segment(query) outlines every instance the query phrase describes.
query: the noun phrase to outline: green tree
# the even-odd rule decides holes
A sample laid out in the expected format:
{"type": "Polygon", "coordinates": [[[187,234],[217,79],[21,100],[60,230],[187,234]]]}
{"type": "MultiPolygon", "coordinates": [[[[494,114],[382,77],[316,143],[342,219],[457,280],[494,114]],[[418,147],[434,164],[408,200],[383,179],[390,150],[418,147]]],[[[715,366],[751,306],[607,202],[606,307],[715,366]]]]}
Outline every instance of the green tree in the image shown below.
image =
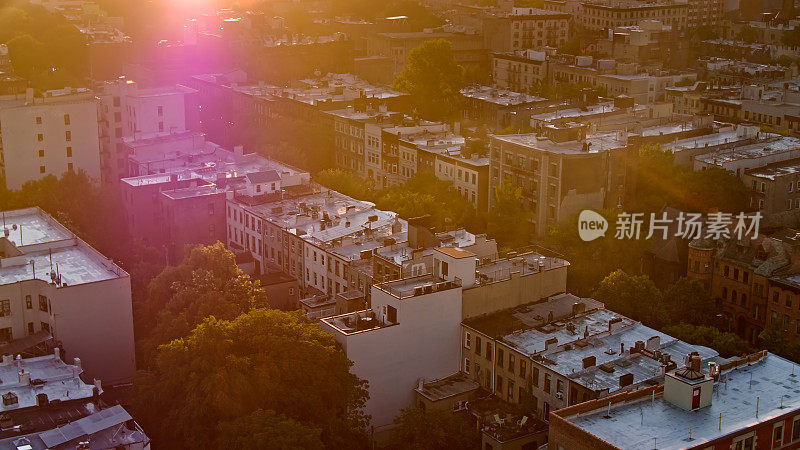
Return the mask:
{"type": "Polygon", "coordinates": [[[709,324],[714,321],[717,309],[714,302],[710,297],[704,285],[698,280],[683,277],[664,290],[663,297],[669,323],[678,323],[683,322],[698,325],[709,324]]]}
{"type": "Polygon", "coordinates": [[[263,449],[272,450],[295,449],[325,449],[324,445],[321,439],[321,428],[305,425],[283,415],[279,415],[272,411],[266,411],[259,409],[248,415],[220,424],[216,448],[243,449],[263,449]]]}
{"type": "Polygon", "coordinates": [[[662,294],[650,279],[645,276],[633,276],[621,270],[617,270],[608,275],[598,286],[593,296],[597,300],[603,302],[607,308],[621,314],[639,321],[654,328],[660,328],[665,322],[665,307],[662,294]]]}
{"type": "Polygon", "coordinates": [[[744,354],[750,354],[753,350],[747,342],[734,333],[726,332],[722,332],[717,328],[713,326],[699,326],[683,323],[666,326],[662,331],[669,335],[694,345],[698,345],[711,348],[719,352],[721,356],[726,357],[740,356],[744,354]]]}
{"type": "Polygon", "coordinates": [[[781,43],[786,46],[791,47],[800,47],[800,27],[794,27],[793,29],[784,31],[781,36],[781,43]]]}
{"type": "Polygon", "coordinates": [[[394,432],[395,448],[410,448],[424,450],[471,449],[480,449],[480,436],[476,428],[468,421],[450,411],[436,410],[428,410],[417,408],[407,408],[393,422],[398,425],[394,432]]]}
{"type": "Polygon", "coordinates": [[[759,39],[757,30],[753,28],[748,25],[745,25],[736,33],[735,38],[736,40],[745,42],[746,43],[754,43],[759,39]]]}
{"type": "Polygon", "coordinates": [[[462,98],[460,91],[464,84],[464,70],[456,61],[451,43],[444,39],[434,39],[426,41],[418,47],[411,50],[403,70],[395,79],[394,86],[398,90],[409,93],[417,111],[422,117],[431,120],[443,120],[454,119],[458,113],[462,98]]]}
{"type": "Polygon", "coordinates": [[[361,411],[368,397],[366,383],[349,372],[352,365],[332,336],[306,319],[300,311],[288,313],[276,310],[254,309],[231,320],[207,318],[186,336],[159,347],[151,372],[137,374],[134,383],[134,412],[152,438],[166,448],[261,448],[249,441],[242,447],[229,439],[237,432],[244,430],[261,441],[287,442],[288,447],[318,448],[315,430],[321,430],[320,439],[327,448],[358,448],[364,446],[367,418],[361,411]]]}
{"type": "Polygon", "coordinates": [[[522,188],[515,186],[509,180],[505,180],[493,190],[494,200],[487,221],[487,234],[496,239],[500,246],[509,249],[529,246],[534,236],[534,230],[530,220],[530,213],[523,208],[521,202],[522,188]]]}
{"type": "Polygon", "coordinates": [[[145,365],[149,362],[152,352],[160,345],[187,334],[206,317],[213,316],[222,319],[231,319],[252,309],[266,306],[266,297],[258,282],[252,280],[237,267],[233,254],[219,242],[209,246],[195,246],[177,267],[168,267],[152,280],[146,302],[138,308],[140,313],[137,322],[140,333],[141,353],[145,365]]]}
{"type": "Polygon", "coordinates": [[[356,199],[365,200],[372,200],[372,194],[366,181],[354,172],[336,168],[322,170],[317,175],[314,180],[321,185],[356,199]]]}
{"type": "Polygon", "coordinates": [[[578,234],[578,213],[574,214],[562,223],[548,230],[545,239],[545,245],[565,257],[570,263],[570,274],[568,278],[568,290],[579,295],[589,296],[599,283],[610,273],[616,270],[623,270],[629,273],[635,273],[640,270],[642,258],[649,247],[649,241],[642,239],[627,240],[614,238],[614,232],[616,218],[619,211],[615,210],[602,210],[598,212],[609,222],[609,228],[606,232],[605,237],[588,242],[583,241],[578,234]],[[603,260],[603,265],[597,262],[603,260]]]}
{"type": "Polygon", "coordinates": [[[482,232],[483,226],[481,220],[472,204],[453,188],[450,182],[438,179],[433,173],[423,171],[415,174],[403,185],[392,187],[380,194],[376,201],[376,205],[381,209],[394,211],[405,219],[427,215],[431,216],[431,225],[438,230],[463,227],[473,232],[482,232]]]}

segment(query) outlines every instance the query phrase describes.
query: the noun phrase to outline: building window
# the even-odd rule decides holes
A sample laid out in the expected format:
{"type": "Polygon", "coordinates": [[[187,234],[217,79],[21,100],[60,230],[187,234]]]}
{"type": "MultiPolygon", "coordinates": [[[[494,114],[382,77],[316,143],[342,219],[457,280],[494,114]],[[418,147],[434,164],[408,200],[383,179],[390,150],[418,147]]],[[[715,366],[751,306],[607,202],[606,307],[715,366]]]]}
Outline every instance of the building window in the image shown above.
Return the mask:
{"type": "Polygon", "coordinates": [[[533,386],[538,387],[539,385],[539,368],[534,366],[532,366],[532,375],[531,375],[533,386]]]}
{"type": "Polygon", "coordinates": [[[544,384],[543,388],[544,392],[549,393],[550,393],[551,389],[551,377],[549,373],[545,373],[544,378],[544,384]]]}
{"type": "Polygon", "coordinates": [[[72,157],[72,147],[66,147],[66,156],[69,157],[67,158],[72,157]]]}
{"type": "Polygon", "coordinates": [[[496,381],[495,392],[503,393],[503,380],[502,376],[498,375],[496,377],[496,381]]]}
{"type": "Polygon", "coordinates": [[[42,331],[50,332],[50,324],[46,322],[40,322],[40,327],[42,331]]]}
{"type": "Polygon", "coordinates": [[[492,345],[489,343],[487,343],[486,348],[485,357],[488,361],[492,361],[492,345]]]}
{"type": "Polygon", "coordinates": [[[508,361],[508,365],[507,367],[509,371],[513,373],[515,369],[515,358],[513,354],[511,353],[509,353],[508,361]]]}
{"type": "Polygon", "coordinates": [[[468,349],[471,347],[471,335],[469,332],[465,332],[464,341],[464,347],[468,349]]]}
{"type": "Polygon", "coordinates": [[[12,332],[12,328],[10,327],[6,327],[8,328],[4,328],[0,329],[0,342],[11,342],[13,339],[12,332]]]}
{"type": "Polygon", "coordinates": [[[513,403],[514,401],[514,391],[515,386],[513,380],[509,379],[507,385],[507,401],[513,403]]]}
{"type": "Polygon", "coordinates": [[[40,311],[47,312],[48,312],[48,300],[46,296],[40,295],[39,296],[39,307],[40,311]]]}
{"type": "Polygon", "coordinates": [[[70,115],[68,114],[64,114],[64,124],[66,125],[70,125],[71,121],[70,120],[70,115]]]}
{"type": "Polygon", "coordinates": [[[65,141],[69,142],[70,140],[71,142],[71,131],[67,130],[66,132],[65,130],[65,141]]]}
{"type": "Polygon", "coordinates": [[[31,295],[26,295],[25,297],[26,309],[32,309],[32,299],[31,295]]]}
{"type": "Polygon", "coordinates": [[[45,166],[40,166],[39,170],[41,174],[43,174],[47,171],[46,170],[45,166]]]}
{"type": "Polygon", "coordinates": [[[800,416],[796,416],[793,421],[792,424],[792,435],[791,439],[793,442],[798,440],[799,438],[800,440],[800,416]]]}
{"type": "Polygon", "coordinates": [[[519,369],[519,376],[523,378],[526,376],[526,361],[523,359],[520,360],[519,369]]]}
{"type": "Polygon", "coordinates": [[[163,106],[158,106],[157,109],[158,116],[161,117],[163,116],[163,106]]]}
{"type": "Polygon", "coordinates": [[[30,335],[34,334],[35,330],[34,329],[34,323],[32,322],[28,322],[27,325],[27,333],[30,335]]]}
{"type": "Polygon", "coordinates": [[[10,300],[8,299],[3,299],[1,300],[0,301],[0,317],[6,317],[11,315],[10,300]]]}
{"type": "Polygon", "coordinates": [[[775,426],[773,430],[773,448],[780,447],[782,443],[783,439],[783,424],[781,423],[775,426]]]}
{"type": "Polygon", "coordinates": [[[44,150],[41,150],[41,148],[38,152],[39,158],[45,157],[44,156],[44,150]]]}
{"type": "Polygon", "coordinates": [[[470,360],[466,358],[464,360],[464,373],[466,374],[470,374],[470,360]]]}
{"type": "Polygon", "coordinates": [[[73,172],[74,171],[74,167],[72,162],[69,162],[67,165],[67,169],[69,172],[73,172]]]}
{"type": "Polygon", "coordinates": [[[42,124],[42,118],[41,116],[37,116],[35,119],[35,123],[38,124],[42,124]]]}
{"type": "Polygon", "coordinates": [[[481,342],[481,338],[478,336],[476,336],[475,339],[475,348],[474,350],[476,354],[480,355],[481,353],[481,346],[482,348],[481,342]]]}
{"type": "Polygon", "coordinates": [[[38,142],[42,142],[43,140],[43,134],[39,133],[38,135],[37,133],[37,140],[38,142]]]}
{"type": "Polygon", "coordinates": [[[503,367],[505,358],[504,357],[504,351],[498,347],[497,352],[497,360],[496,362],[498,367],[503,367]]]}

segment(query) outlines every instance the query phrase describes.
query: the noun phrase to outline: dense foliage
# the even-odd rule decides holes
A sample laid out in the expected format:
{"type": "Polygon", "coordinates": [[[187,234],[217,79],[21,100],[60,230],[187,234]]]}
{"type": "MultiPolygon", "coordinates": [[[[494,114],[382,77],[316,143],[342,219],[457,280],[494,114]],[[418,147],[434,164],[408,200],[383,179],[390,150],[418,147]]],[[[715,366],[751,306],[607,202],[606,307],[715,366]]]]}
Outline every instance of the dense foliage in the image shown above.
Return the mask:
{"type": "Polygon", "coordinates": [[[480,448],[480,434],[470,420],[453,413],[449,410],[429,410],[417,408],[407,408],[394,421],[397,427],[394,431],[394,448],[410,448],[422,450],[475,449],[480,448]]]}
{"type": "Polygon", "coordinates": [[[289,313],[275,310],[254,309],[229,321],[209,317],[188,334],[159,348],[150,371],[139,374],[135,382],[135,413],[155,442],[165,443],[167,448],[236,448],[359,448],[364,446],[367,419],[360,411],[367,398],[366,383],[348,372],[351,364],[333,338],[298,312],[289,313]]]}
{"type": "Polygon", "coordinates": [[[222,319],[232,319],[255,308],[266,307],[266,296],[257,281],[253,281],[237,267],[233,254],[219,242],[210,246],[197,246],[190,251],[179,265],[167,267],[150,282],[148,295],[136,301],[136,327],[139,338],[141,363],[148,364],[153,352],[158,346],[187,335],[193,328],[207,317],[212,316],[222,319]]]}
{"type": "Polygon", "coordinates": [[[451,42],[444,39],[433,39],[425,42],[409,52],[403,71],[395,78],[394,87],[401,91],[409,93],[417,112],[421,117],[429,120],[442,121],[450,120],[457,117],[462,99],[460,91],[464,85],[464,70],[456,61],[451,42]]]}
{"type": "Polygon", "coordinates": [[[61,16],[47,12],[44,8],[23,0],[11,0],[0,4],[0,43],[7,44],[10,58],[16,74],[29,80],[34,87],[45,89],[55,89],[67,86],[85,86],[85,78],[89,75],[88,50],[84,37],[76,27],[70,24],[61,16]]]}

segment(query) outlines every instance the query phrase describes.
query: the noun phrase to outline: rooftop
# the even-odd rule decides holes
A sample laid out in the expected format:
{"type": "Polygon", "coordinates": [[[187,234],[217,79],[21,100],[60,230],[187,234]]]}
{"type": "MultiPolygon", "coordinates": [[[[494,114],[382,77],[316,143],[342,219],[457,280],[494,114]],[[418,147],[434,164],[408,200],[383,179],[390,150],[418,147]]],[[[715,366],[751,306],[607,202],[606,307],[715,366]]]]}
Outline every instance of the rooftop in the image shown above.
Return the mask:
{"type": "Polygon", "coordinates": [[[493,138],[503,141],[532,148],[537,150],[552,153],[578,155],[581,154],[592,154],[627,147],[627,139],[614,132],[597,132],[593,133],[587,133],[586,138],[582,142],[577,140],[562,142],[556,142],[544,137],[540,137],[533,133],[523,134],[501,135],[494,135],[493,138]],[[583,150],[584,143],[591,143],[587,152],[583,150]]]}
{"type": "Polygon", "coordinates": [[[523,354],[531,356],[554,371],[592,390],[612,392],[621,388],[620,376],[629,374],[633,376],[631,384],[635,385],[663,376],[664,368],[669,362],[657,360],[653,355],[634,351],[637,341],[648,342],[648,348],[668,355],[672,361],[677,361],[690,352],[697,351],[703,359],[717,358],[718,354],[713,350],[685,343],[619,314],[604,308],[601,302],[587,298],[579,298],[570,294],[559,294],[541,302],[534,303],[463,321],[466,326],[493,337],[523,354]]]}
{"type": "Polygon", "coordinates": [[[800,151],[800,139],[793,137],[782,137],[778,138],[746,145],[739,146],[732,149],[720,149],[706,155],[696,156],[696,160],[704,163],[721,166],[727,163],[747,159],[755,159],[772,155],[783,153],[800,151]]]}
{"type": "Polygon", "coordinates": [[[795,364],[776,355],[768,354],[761,359],[740,365],[723,372],[714,386],[711,405],[695,411],[688,411],[672,405],[658,395],[654,400],[649,396],[611,406],[610,415],[605,405],[593,411],[565,417],[572,424],[619,448],[626,449],[648,448],[656,441],[659,449],[676,449],[685,448],[689,445],[702,447],[703,443],[710,442],[800,409],[800,371],[795,364]]]}
{"type": "Polygon", "coordinates": [[[72,233],[38,208],[25,209],[4,212],[4,230],[8,228],[9,234],[7,238],[0,237],[0,285],[8,284],[31,279],[37,279],[50,283],[55,282],[58,287],[63,287],[112,279],[126,275],[124,271],[102,255],[79,239],[72,233]]]}
{"type": "Polygon", "coordinates": [[[377,284],[374,287],[388,293],[396,298],[403,299],[425,294],[458,288],[462,287],[460,281],[445,281],[431,274],[426,274],[419,276],[413,277],[377,284]]]}
{"type": "Polygon", "coordinates": [[[503,106],[511,106],[522,105],[541,102],[547,102],[548,99],[508,90],[495,88],[488,86],[471,86],[461,90],[461,94],[466,97],[481,100],[503,106]]]}
{"type": "Polygon", "coordinates": [[[458,395],[474,391],[480,388],[480,385],[462,372],[461,371],[442,379],[425,382],[422,386],[415,389],[419,394],[432,401],[437,401],[458,395]]]}
{"type": "Polygon", "coordinates": [[[129,426],[132,418],[122,406],[115,405],[92,413],[63,426],[53,428],[42,432],[13,437],[0,440],[0,450],[39,450],[52,449],[57,450],[78,448],[79,443],[88,441],[88,449],[107,449],[149,444],[149,439],[137,425],[129,426]]]}
{"type": "Polygon", "coordinates": [[[37,394],[46,394],[50,402],[57,400],[63,402],[73,400],[93,398],[95,386],[84,383],[79,376],[82,372],[79,366],[66,364],[54,354],[44,356],[16,360],[7,355],[0,364],[0,391],[5,395],[10,393],[16,396],[16,402],[6,405],[5,401],[0,403],[0,412],[7,413],[38,406],[37,394]]]}
{"type": "Polygon", "coordinates": [[[746,170],[746,174],[750,176],[772,180],[774,180],[779,177],[796,174],[800,172],[800,158],[794,158],[786,160],[768,164],[757,168],[746,170]]]}
{"type": "Polygon", "coordinates": [[[510,256],[507,258],[495,260],[478,266],[477,271],[477,277],[478,283],[482,284],[500,281],[510,278],[512,273],[518,273],[522,276],[551,269],[569,266],[569,262],[561,258],[553,257],[547,257],[537,253],[530,252],[522,254],[510,256]]]}
{"type": "Polygon", "coordinates": [[[376,209],[372,203],[356,200],[332,190],[325,191],[294,198],[248,207],[249,212],[260,217],[309,241],[320,245],[329,244],[335,247],[368,241],[377,236],[404,231],[407,227],[406,221],[398,218],[396,213],[376,209]],[[353,242],[344,242],[347,236],[353,236],[353,242]]]}

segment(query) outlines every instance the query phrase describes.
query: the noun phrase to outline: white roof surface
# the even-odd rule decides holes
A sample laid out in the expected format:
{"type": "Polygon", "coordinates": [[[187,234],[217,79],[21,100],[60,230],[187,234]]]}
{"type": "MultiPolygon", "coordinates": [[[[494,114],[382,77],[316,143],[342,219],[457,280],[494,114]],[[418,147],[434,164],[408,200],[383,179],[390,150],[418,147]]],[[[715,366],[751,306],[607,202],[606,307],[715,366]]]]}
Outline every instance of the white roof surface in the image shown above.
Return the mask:
{"type": "Polygon", "coordinates": [[[738,367],[722,374],[719,381],[715,383],[711,406],[693,411],[682,410],[659,397],[654,401],[650,398],[612,406],[610,417],[605,419],[607,408],[566,418],[571,423],[615,446],[624,449],[652,448],[655,441],[658,449],[680,449],[709,442],[800,409],[800,369],[793,363],[770,353],[759,362],[738,367]],[[756,404],[758,400],[758,416],[756,416],[756,404]],[[720,414],[722,414],[722,425],[720,430],[720,414]],[[689,428],[693,437],[689,441],[689,428]]]}

